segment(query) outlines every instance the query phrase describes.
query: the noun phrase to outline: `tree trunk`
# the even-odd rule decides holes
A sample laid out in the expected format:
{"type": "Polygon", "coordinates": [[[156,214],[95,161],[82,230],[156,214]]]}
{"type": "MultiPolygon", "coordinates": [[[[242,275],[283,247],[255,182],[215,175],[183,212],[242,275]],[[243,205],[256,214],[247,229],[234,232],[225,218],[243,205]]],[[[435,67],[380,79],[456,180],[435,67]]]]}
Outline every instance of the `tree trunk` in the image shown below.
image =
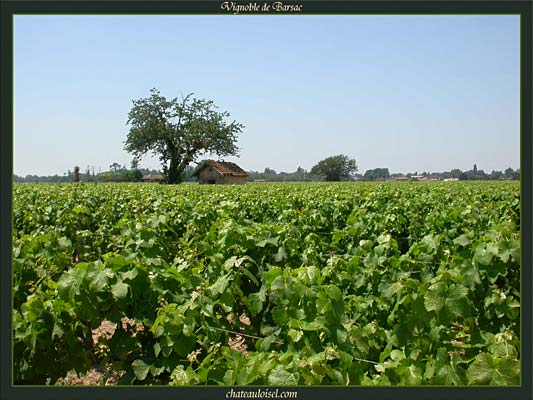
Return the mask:
{"type": "Polygon", "coordinates": [[[176,158],[172,158],[170,161],[170,165],[168,171],[168,184],[178,184],[184,182],[184,176],[183,176],[185,169],[189,163],[188,159],[184,159],[180,161],[176,158]]]}
{"type": "Polygon", "coordinates": [[[170,163],[170,165],[168,171],[168,183],[171,184],[177,184],[181,183],[181,174],[178,170],[178,160],[175,158],[171,158],[170,163]]]}

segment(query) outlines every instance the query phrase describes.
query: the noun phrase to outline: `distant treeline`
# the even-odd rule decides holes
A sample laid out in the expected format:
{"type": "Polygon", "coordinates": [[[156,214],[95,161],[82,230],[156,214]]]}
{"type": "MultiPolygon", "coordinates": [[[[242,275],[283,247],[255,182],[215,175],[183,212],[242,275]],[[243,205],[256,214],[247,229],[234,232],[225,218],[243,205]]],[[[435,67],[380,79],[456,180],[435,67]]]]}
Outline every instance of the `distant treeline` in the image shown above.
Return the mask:
{"type": "MultiPolygon", "coordinates": [[[[475,166],[470,171],[463,171],[458,169],[442,172],[411,172],[406,174],[398,173],[390,174],[388,168],[377,168],[368,170],[363,174],[355,174],[353,179],[360,181],[388,181],[400,177],[407,177],[422,176],[426,178],[440,180],[454,178],[461,180],[520,180],[520,169],[514,170],[510,167],[503,171],[494,171],[487,173],[475,166]]],[[[84,173],[80,172],[80,181],[91,182],[140,182],[145,175],[163,175],[160,171],[153,169],[136,168],[134,165],[131,169],[114,162],[110,167],[109,171],[95,173],[93,168],[88,167],[84,173]]],[[[321,177],[312,174],[299,166],[295,172],[279,172],[267,167],[263,172],[253,171],[248,171],[247,182],[302,182],[321,181],[321,177]]],[[[14,175],[14,182],[72,182],[75,174],[70,170],[62,175],[45,176],[29,175],[23,177],[14,175]]],[[[184,172],[184,181],[195,182],[196,178],[191,176],[194,166],[188,166],[184,172]]]]}
{"type": "MultiPolygon", "coordinates": [[[[442,180],[451,178],[455,178],[461,180],[520,180],[520,173],[519,169],[515,170],[508,168],[504,171],[493,171],[488,174],[474,166],[470,171],[463,171],[459,169],[452,169],[451,171],[439,172],[410,172],[406,174],[400,173],[395,173],[391,174],[387,168],[377,168],[368,170],[363,174],[355,174],[352,180],[363,181],[391,181],[401,177],[423,177],[429,179],[433,179],[442,180]]],[[[321,181],[321,177],[309,173],[304,169],[300,167],[293,173],[282,172],[278,173],[274,170],[269,168],[265,168],[264,172],[248,171],[248,181],[287,182],[321,181]]]]}
{"type": "MultiPolygon", "coordinates": [[[[135,182],[142,181],[143,176],[148,175],[161,175],[160,171],[152,169],[137,168],[135,165],[129,169],[117,163],[113,163],[110,167],[109,171],[95,173],[94,167],[87,167],[85,172],[79,172],[79,180],[85,182],[135,182]]],[[[27,175],[23,177],[14,174],[14,182],[54,182],[58,183],[65,182],[74,182],[74,171],[69,170],[62,175],[43,176],[33,175],[27,175]]]]}
{"type": "Polygon", "coordinates": [[[274,170],[267,167],[263,172],[253,171],[247,171],[248,176],[246,181],[252,182],[256,181],[279,182],[302,182],[319,181],[322,179],[320,177],[311,175],[309,172],[299,166],[296,171],[291,173],[283,172],[278,173],[274,170]]]}
{"type": "Polygon", "coordinates": [[[520,180],[520,169],[514,170],[510,167],[502,171],[493,170],[490,174],[478,168],[475,163],[473,168],[467,171],[463,171],[459,169],[452,169],[451,171],[439,172],[423,172],[419,173],[418,171],[406,174],[399,173],[389,174],[388,168],[379,168],[367,170],[364,175],[357,175],[357,178],[364,181],[389,180],[400,177],[408,177],[421,176],[425,178],[440,180],[454,178],[461,180],[520,180]]]}

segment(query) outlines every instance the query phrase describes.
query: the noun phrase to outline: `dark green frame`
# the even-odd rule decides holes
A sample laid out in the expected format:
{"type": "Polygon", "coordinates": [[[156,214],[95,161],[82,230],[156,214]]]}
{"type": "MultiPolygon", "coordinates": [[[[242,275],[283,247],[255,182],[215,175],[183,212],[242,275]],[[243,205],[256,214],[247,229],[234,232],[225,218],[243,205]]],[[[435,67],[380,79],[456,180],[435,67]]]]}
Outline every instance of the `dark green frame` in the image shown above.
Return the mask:
{"type": "MultiPolygon", "coordinates": [[[[0,281],[1,287],[0,318],[2,333],[0,340],[0,399],[58,399],[62,398],[91,399],[114,399],[119,398],[144,399],[148,396],[167,398],[223,399],[230,388],[220,387],[188,387],[178,388],[156,387],[107,387],[103,388],[69,387],[39,387],[13,386],[11,380],[11,295],[12,291],[11,276],[12,232],[11,227],[13,166],[13,14],[173,14],[218,15],[229,14],[219,8],[223,0],[207,0],[187,1],[173,0],[151,1],[144,0],[78,1],[50,1],[0,0],[0,164],[0,281]]],[[[297,1],[284,1],[283,4],[303,4],[303,12],[289,14],[355,14],[359,15],[370,14],[433,14],[512,14],[521,15],[521,157],[522,295],[522,387],[386,387],[373,388],[369,387],[295,387],[300,399],[342,398],[403,399],[491,399],[533,399],[532,384],[532,259],[533,237],[532,233],[533,211],[532,185],[533,181],[532,128],[532,12],[533,4],[531,0],[515,1],[420,1],[301,0],[297,1]]],[[[240,4],[246,4],[250,1],[233,0],[240,4]]],[[[262,0],[257,3],[270,2],[274,0],[262,0]]]]}

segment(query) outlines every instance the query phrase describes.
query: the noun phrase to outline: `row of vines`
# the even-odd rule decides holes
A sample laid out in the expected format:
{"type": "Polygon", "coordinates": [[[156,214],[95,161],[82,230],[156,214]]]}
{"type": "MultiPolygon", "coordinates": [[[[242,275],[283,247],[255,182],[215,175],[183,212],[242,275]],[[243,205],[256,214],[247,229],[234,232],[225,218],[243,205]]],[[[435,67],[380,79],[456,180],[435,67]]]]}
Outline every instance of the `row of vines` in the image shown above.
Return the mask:
{"type": "Polygon", "coordinates": [[[202,385],[520,385],[520,195],[518,182],[453,183],[311,184],[255,184],[227,186],[124,184],[18,184],[14,185],[13,236],[13,367],[15,384],[53,384],[72,370],[80,374],[96,368],[116,377],[116,384],[202,385]]]}

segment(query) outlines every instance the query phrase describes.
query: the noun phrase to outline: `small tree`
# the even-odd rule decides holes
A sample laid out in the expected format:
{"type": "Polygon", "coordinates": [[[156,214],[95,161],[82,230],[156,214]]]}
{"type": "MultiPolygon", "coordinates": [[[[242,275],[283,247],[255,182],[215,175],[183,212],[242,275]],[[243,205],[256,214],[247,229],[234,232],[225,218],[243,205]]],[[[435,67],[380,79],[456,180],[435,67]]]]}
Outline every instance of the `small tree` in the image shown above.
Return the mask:
{"type": "Polygon", "coordinates": [[[138,160],[134,158],[131,163],[131,169],[128,173],[129,180],[134,182],[138,182],[142,181],[143,175],[139,168],[139,162],[138,160]]]}
{"type": "Polygon", "coordinates": [[[364,175],[363,178],[365,181],[369,181],[384,180],[390,177],[390,174],[388,168],[377,168],[375,169],[367,170],[364,175]]]}
{"type": "Polygon", "coordinates": [[[463,171],[459,169],[452,169],[450,173],[452,178],[460,178],[463,173],[463,171]]]}
{"type": "Polygon", "coordinates": [[[490,175],[490,179],[493,180],[499,180],[503,178],[503,173],[501,171],[493,170],[490,175]]]}
{"type": "Polygon", "coordinates": [[[342,155],[331,156],[321,161],[312,168],[310,172],[313,175],[317,175],[328,181],[344,181],[352,179],[355,172],[357,172],[358,167],[355,159],[351,159],[346,156],[341,154],[342,155]]]}
{"type": "Polygon", "coordinates": [[[186,96],[180,101],[176,98],[168,100],[156,89],[151,89],[151,97],[133,100],[133,106],[128,115],[127,125],[131,125],[125,144],[125,149],[137,158],[149,152],[158,155],[168,183],[180,183],[183,178],[183,172],[187,166],[201,155],[207,153],[215,154],[219,156],[237,155],[238,151],[236,144],[237,136],[245,126],[235,121],[229,123],[224,120],[229,116],[229,112],[217,112],[213,101],[193,98],[192,93],[186,96]]]}
{"type": "Polygon", "coordinates": [[[506,169],[505,168],[504,175],[506,179],[512,179],[514,174],[514,170],[510,167],[506,169]]]}

